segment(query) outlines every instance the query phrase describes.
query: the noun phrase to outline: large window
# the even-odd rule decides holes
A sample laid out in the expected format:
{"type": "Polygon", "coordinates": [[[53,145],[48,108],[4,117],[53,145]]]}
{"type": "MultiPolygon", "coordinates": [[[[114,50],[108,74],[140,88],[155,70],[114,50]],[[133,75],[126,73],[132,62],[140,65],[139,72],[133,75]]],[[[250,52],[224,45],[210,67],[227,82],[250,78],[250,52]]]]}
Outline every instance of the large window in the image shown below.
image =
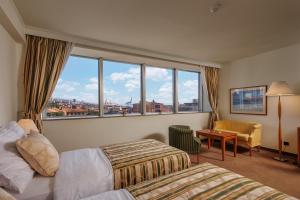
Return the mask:
{"type": "Polygon", "coordinates": [[[173,70],[171,69],[167,69],[155,67],[146,66],[145,74],[146,84],[146,113],[168,113],[173,112],[173,80],[172,76],[173,70]]]}
{"type": "Polygon", "coordinates": [[[178,111],[181,112],[190,112],[199,111],[199,100],[200,102],[199,95],[199,76],[200,74],[196,72],[182,71],[178,71],[178,111]]]}
{"type": "Polygon", "coordinates": [[[87,58],[74,56],[70,56],[66,65],[59,79],[53,94],[49,101],[47,106],[44,111],[43,118],[57,118],[76,117],[80,117],[95,116],[99,115],[98,84],[98,59],[93,59],[87,58]]]}
{"type": "Polygon", "coordinates": [[[136,64],[123,63],[121,62],[108,61],[104,60],[103,63],[103,75],[104,107],[104,115],[119,115],[136,114],[141,113],[141,102],[140,104],[141,96],[141,66],[136,64]]]}
{"type": "Polygon", "coordinates": [[[149,66],[145,64],[136,64],[95,58],[91,58],[76,56],[70,56],[61,74],[52,96],[43,112],[43,119],[72,118],[80,118],[135,115],[162,114],[182,112],[192,112],[211,111],[206,93],[202,88],[200,72],[194,71],[187,71],[171,68],[163,68],[159,66],[149,66]]]}

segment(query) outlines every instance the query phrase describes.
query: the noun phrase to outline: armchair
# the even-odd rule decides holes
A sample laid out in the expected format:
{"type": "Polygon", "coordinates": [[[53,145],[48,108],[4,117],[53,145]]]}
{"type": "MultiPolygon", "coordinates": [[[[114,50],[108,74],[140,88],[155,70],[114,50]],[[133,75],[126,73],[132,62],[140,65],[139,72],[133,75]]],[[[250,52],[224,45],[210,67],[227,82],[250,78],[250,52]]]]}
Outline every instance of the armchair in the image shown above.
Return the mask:
{"type": "Polygon", "coordinates": [[[179,125],[174,125],[169,127],[169,145],[175,147],[184,151],[191,154],[199,153],[201,145],[201,141],[200,138],[194,137],[193,132],[193,131],[189,126],[179,125]]]}
{"type": "Polygon", "coordinates": [[[250,156],[252,155],[252,148],[255,147],[260,148],[261,144],[262,125],[258,123],[244,122],[240,121],[226,120],[220,120],[215,122],[214,123],[214,130],[221,131],[231,132],[237,134],[238,144],[238,145],[243,146],[248,148],[250,156]]]}

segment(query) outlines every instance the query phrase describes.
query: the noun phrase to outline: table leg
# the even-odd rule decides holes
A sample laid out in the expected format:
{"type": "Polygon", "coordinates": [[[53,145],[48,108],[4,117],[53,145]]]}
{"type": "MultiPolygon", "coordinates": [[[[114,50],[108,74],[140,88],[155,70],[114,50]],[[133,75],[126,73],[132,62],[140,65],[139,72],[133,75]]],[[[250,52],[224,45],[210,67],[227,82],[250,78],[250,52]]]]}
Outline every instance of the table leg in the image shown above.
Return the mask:
{"type": "Polygon", "coordinates": [[[226,143],[226,142],[224,138],[222,138],[221,143],[222,148],[221,146],[222,150],[222,161],[226,160],[225,159],[226,143]]]}
{"type": "Polygon", "coordinates": [[[233,141],[234,147],[234,157],[236,157],[237,151],[237,137],[235,137],[233,141]]]}
{"type": "MultiPolygon", "coordinates": [[[[200,160],[199,156],[200,158],[200,151],[198,151],[197,154],[197,162],[199,165],[200,160]]],[[[199,148],[201,148],[201,144],[199,144],[199,148]]],[[[200,138],[200,137],[199,136],[199,138],[200,138]]]]}
{"type": "Polygon", "coordinates": [[[211,140],[209,136],[208,138],[208,149],[210,149],[211,144],[211,140]]]}

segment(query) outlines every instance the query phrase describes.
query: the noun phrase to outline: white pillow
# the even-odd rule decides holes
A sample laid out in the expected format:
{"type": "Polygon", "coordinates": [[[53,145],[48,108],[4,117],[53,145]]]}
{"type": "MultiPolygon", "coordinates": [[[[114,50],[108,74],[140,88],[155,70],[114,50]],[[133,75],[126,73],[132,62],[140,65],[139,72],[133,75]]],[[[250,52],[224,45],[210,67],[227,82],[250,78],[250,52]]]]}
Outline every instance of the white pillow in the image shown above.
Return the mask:
{"type": "Polygon", "coordinates": [[[24,130],[15,122],[10,122],[7,126],[0,130],[0,186],[1,186],[7,189],[15,192],[22,193],[26,187],[33,178],[34,172],[31,168],[22,157],[21,157],[16,148],[16,140],[26,136],[25,135],[24,130]]]}

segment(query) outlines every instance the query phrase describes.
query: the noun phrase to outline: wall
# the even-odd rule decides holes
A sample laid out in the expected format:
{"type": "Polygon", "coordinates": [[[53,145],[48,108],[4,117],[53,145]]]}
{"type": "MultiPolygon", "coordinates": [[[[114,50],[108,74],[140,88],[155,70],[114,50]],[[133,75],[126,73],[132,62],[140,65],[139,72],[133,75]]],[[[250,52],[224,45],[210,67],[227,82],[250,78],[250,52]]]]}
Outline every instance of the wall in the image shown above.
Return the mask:
{"type": "Polygon", "coordinates": [[[197,130],[207,126],[209,113],[195,113],[193,114],[175,114],[167,115],[124,117],[98,118],[94,119],[63,120],[49,121],[44,121],[45,134],[60,152],[79,148],[96,147],[107,144],[122,142],[144,138],[154,138],[168,143],[168,126],[176,124],[190,125],[192,129],[197,130]]]}
{"type": "Polygon", "coordinates": [[[17,120],[17,109],[18,105],[17,98],[18,100],[17,88],[17,84],[18,70],[20,62],[21,54],[21,45],[15,42],[14,40],[0,23],[0,39],[1,43],[0,48],[0,103],[0,126],[12,120],[17,120]]]}
{"type": "MultiPolygon", "coordinates": [[[[278,125],[277,108],[278,98],[274,97],[268,97],[268,116],[235,114],[230,114],[229,106],[230,102],[229,89],[231,88],[248,86],[265,85],[270,85],[272,81],[281,80],[287,81],[296,94],[300,94],[300,44],[290,46],[254,56],[252,57],[242,59],[225,64],[221,70],[220,79],[220,97],[219,101],[221,117],[224,119],[231,119],[247,121],[255,121],[263,124],[262,146],[274,149],[278,148],[278,142],[277,131],[278,125]]],[[[290,142],[290,146],[284,150],[288,152],[296,153],[297,142],[296,137],[296,128],[300,126],[300,96],[282,97],[282,104],[283,114],[282,119],[283,137],[284,141],[290,142]]]]}

